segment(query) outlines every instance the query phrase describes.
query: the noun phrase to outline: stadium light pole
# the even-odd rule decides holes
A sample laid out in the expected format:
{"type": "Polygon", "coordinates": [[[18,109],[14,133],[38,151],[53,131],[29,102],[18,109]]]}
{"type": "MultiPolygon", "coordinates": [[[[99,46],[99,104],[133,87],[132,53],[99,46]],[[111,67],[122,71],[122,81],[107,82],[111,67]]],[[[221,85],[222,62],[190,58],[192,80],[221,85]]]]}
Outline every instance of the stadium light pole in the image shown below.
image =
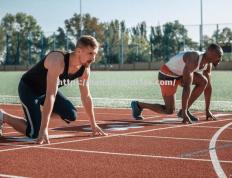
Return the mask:
{"type": "Polygon", "coordinates": [[[6,50],[5,63],[7,64],[9,60],[9,35],[10,34],[6,33],[6,50]]]}
{"type": "Polygon", "coordinates": [[[66,32],[66,46],[65,47],[67,52],[69,49],[69,43],[68,32],[66,32]]]}
{"type": "Polygon", "coordinates": [[[136,41],[136,62],[138,62],[139,58],[139,45],[136,41]]]}
{"type": "Polygon", "coordinates": [[[203,4],[202,0],[200,0],[200,9],[201,13],[200,11],[201,16],[200,14],[201,18],[200,31],[200,52],[203,48],[203,4]]]}
{"type": "Polygon", "coordinates": [[[21,28],[20,30],[20,26],[17,22],[15,25],[16,34],[17,38],[17,42],[16,55],[16,59],[15,64],[19,65],[17,64],[19,64],[20,56],[20,50],[19,52],[20,44],[20,39],[19,35],[21,28]]]}
{"type": "Polygon", "coordinates": [[[44,56],[44,36],[42,32],[41,33],[41,44],[40,42],[41,47],[40,58],[40,60],[42,60],[44,56]]]}
{"type": "Polygon", "coordinates": [[[80,37],[82,34],[83,28],[82,15],[82,0],[80,0],[80,37]]]}
{"type": "Polygon", "coordinates": [[[232,40],[230,40],[231,45],[230,43],[231,47],[231,61],[232,59],[232,40]]]}
{"type": "Polygon", "coordinates": [[[124,32],[121,26],[121,63],[123,66],[124,62],[124,32]]]}
{"type": "Polygon", "coordinates": [[[57,49],[56,48],[56,36],[54,31],[53,36],[53,50],[57,49]]]}
{"type": "Polygon", "coordinates": [[[32,41],[32,34],[33,33],[29,32],[28,37],[28,61],[30,66],[31,64],[31,47],[32,43],[31,45],[32,41]]]}

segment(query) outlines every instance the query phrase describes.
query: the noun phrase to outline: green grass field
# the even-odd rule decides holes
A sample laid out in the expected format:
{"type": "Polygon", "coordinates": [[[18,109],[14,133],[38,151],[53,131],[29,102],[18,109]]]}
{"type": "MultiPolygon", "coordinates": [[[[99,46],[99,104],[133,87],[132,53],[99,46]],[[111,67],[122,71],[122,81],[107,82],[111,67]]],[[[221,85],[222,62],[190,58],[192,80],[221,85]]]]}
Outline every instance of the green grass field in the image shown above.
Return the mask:
{"type": "MultiPolygon", "coordinates": [[[[129,107],[129,104],[132,99],[137,99],[149,102],[157,102],[162,103],[162,97],[160,91],[159,85],[157,83],[157,71],[92,71],[91,76],[90,87],[92,96],[93,96],[95,105],[99,106],[118,107],[129,107]]],[[[212,76],[213,93],[212,100],[212,106],[213,110],[219,110],[232,111],[232,94],[231,90],[232,84],[232,71],[213,71],[212,76]]],[[[2,96],[17,96],[17,89],[18,83],[23,72],[0,72],[0,95],[2,95],[0,102],[8,102],[14,102],[14,100],[11,101],[10,97],[5,98],[2,96]]],[[[71,97],[71,100],[76,104],[80,104],[79,93],[78,85],[64,87],[60,89],[66,96],[71,97]]],[[[204,109],[204,99],[202,95],[198,100],[198,102],[192,107],[195,109],[204,109]]],[[[177,92],[177,107],[180,103],[181,95],[182,88],[180,86],[177,92]]]]}

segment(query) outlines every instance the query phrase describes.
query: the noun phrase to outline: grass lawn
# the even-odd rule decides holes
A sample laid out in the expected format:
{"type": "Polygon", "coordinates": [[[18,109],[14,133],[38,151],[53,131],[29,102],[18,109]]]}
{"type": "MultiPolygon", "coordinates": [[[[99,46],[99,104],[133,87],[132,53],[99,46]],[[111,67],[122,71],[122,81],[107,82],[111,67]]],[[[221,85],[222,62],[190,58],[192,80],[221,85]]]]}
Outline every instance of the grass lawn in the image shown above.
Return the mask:
{"type": "MultiPolygon", "coordinates": [[[[132,99],[144,99],[150,101],[162,100],[159,86],[157,82],[157,71],[94,71],[91,73],[90,88],[93,98],[100,98],[97,100],[101,100],[106,103],[111,101],[105,101],[110,99],[118,101],[122,100],[126,100],[128,99],[127,103],[132,99]]],[[[212,76],[213,94],[212,98],[213,102],[222,101],[225,103],[224,101],[232,102],[232,71],[213,71],[212,76]]],[[[17,89],[18,83],[23,72],[0,72],[0,95],[4,95],[17,96],[17,89]]],[[[72,86],[64,87],[60,89],[66,96],[73,97],[79,97],[79,92],[78,85],[74,85],[72,86]]],[[[177,100],[181,99],[182,88],[180,86],[177,92],[177,100]]],[[[204,99],[202,95],[199,100],[203,101],[204,99]]],[[[116,105],[120,107],[120,104],[116,105]]]]}

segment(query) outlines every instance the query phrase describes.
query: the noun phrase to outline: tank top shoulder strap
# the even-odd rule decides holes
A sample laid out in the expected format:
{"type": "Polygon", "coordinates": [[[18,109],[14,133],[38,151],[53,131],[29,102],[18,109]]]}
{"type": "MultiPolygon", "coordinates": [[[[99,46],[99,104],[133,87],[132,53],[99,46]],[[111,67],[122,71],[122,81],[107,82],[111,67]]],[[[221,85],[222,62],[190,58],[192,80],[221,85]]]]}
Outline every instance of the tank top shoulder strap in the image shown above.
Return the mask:
{"type": "Polygon", "coordinates": [[[69,60],[69,53],[65,53],[67,54],[64,54],[64,62],[65,64],[64,71],[67,75],[68,74],[69,60]]]}
{"type": "Polygon", "coordinates": [[[57,52],[61,53],[64,57],[64,61],[65,67],[64,65],[64,70],[63,74],[67,74],[66,75],[68,74],[69,60],[69,55],[71,55],[67,52],[65,53],[62,51],[56,50],[58,51],[51,51],[53,52],[57,52]]]}

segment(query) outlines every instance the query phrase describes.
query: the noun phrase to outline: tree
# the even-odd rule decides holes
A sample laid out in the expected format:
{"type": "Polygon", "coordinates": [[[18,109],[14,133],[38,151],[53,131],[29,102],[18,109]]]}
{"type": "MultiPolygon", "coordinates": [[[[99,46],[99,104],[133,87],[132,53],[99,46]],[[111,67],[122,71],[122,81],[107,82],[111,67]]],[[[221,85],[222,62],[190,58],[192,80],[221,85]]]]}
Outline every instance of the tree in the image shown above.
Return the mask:
{"type": "Polygon", "coordinates": [[[3,58],[5,48],[3,47],[5,46],[4,41],[5,40],[4,36],[5,38],[4,33],[2,28],[0,25],[0,64],[3,60],[2,56],[3,58]]]}
{"type": "Polygon", "coordinates": [[[224,60],[226,60],[227,58],[227,60],[231,58],[231,54],[227,54],[232,52],[232,30],[230,28],[226,27],[222,29],[222,31],[217,30],[217,32],[216,30],[212,36],[212,39],[218,43],[219,43],[223,50],[225,54],[224,60]]]}
{"type": "Polygon", "coordinates": [[[67,32],[72,36],[76,38],[80,37],[81,34],[80,34],[82,30],[82,35],[85,34],[91,35],[95,37],[100,42],[102,42],[104,38],[104,24],[99,22],[99,21],[97,18],[89,16],[91,15],[89,14],[84,14],[82,17],[82,28],[81,25],[81,17],[80,15],[75,13],[72,18],[65,20],[65,26],[66,32],[67,32]]]}
{"type": "MultiPolygon", "coordinates": [[[[82,27],[81,24],[81,18],[80,14],[76,14],[76,13],[69,19],[65,20],[65,30],[66,34],[69,34],[70,38],[72,38],[76,40],[76,38],[80,37],[81,33],[83,36],[84,34],[93,36],[97,39],[101,46],[104,42],[104,31],[105,31],[104,27],[104,23],[100,23],[98,19],[95,17],[93,17],[89,14],[84,14],[82,17],[82,27]]],[[[101,58],[102,58],[102,54],[101,50],[99,51],[98,60],[101,58]]],[[[60,34],[61,36],[61,33],[60,34]]]]}
{"type": "Polygon", "coordinates": [[[105,47],[105,51],[104,53],[107,60],[106,63],[112,64],[115,63],[119,63],[120,56],[120,22],[117,20],[113,21],[109,22],[111,23],[105,23],[104,28],[105,26],[105,42],[106,40],[105,47]]]}
{"type": "Polygon", "coordinates": [[[136,26],[131,28],[130,39],[130,44],[129,42],[130,50],[128,54],[128,62],[131,63],[137,61],[143,62],[149,60],[149,56],[150,48],[149,42],[147,38],[147,29],[146,22],[141,22],[143,23],[140,23],[136,26]]]}
{"type": "Polygon", "coordinates": [[[184,26],[177,21],[173,21],[175,22],[169,22],[163,25],[162,29],[161,30],[161,26],[153,27],[151,27],[151,36],[150,36],[153,49],[153,53],[152,53],[156,59],[162,59],[167,60],[178,52],[187,48],[192,49],[196,49],[197,47],[196,43],[195,43],[188,37],[187,32],[187,31],[184,26]]]}
{"type": "Polygon", "coordinates": [[[67,50],[65,51],[73,50],[75,49],[75,45],[72,39],[71,39],[72,37],[68,34],[70,33],[65,32],[65,30],[63,28],[59,27],[56,34],[55,34],[51,36],[50,37],[50,45],[54,40],[55,37],[55,45],[57,49],[62,50],[67,50]]]}
{"type": "Polygon", "coordinates": [[[181,50],[181,45],[186,41],[187,37],[187,31],[184,26],[177,21],[174,21],[174,23],[170,22],[165,24],[163,27],[163,41],[164,55],[164,59],[167,60],[177,52],[181,50]]]}
{"type": "Polygon", "coordinates": [[[161,60],[163,57],[162,45],[163,39],[163,35],[162,30],[160,25],[156,27],[151,27],[150,42],[153,48],[152,53],[153,55],[156,60],[161,60]]]}
{"type": "Polygon", "coordinates": [[[210,45],[210,44],[215,42],[213,38],[208,36],[209,35],[204,35],[203,38],[203,44],[204,48],[205,48],[210,45]]]}
{"type": "Polygon", "coordinates": [[[37,23],[35,19],[31,16],[24,13],[17,13],[15,16],[11,14],[6,14],[3,18],[1,22],[1,27],[6,37],[7,41],[7,50],[5,58],[6,58],[5,64],[25,64],[27,65],[33,63],[39,59],[38,54],[37,56],[38,50],[38,43],[40,38],[41,30],[40,26],[37,23]]]}
{"type": "Polygon", "coordinates": [[[225,44],[227,43],[231,43],[232,41],[232,32],[230,28],[226,27],[224,28],[223,28],[221,32],[219,31],[215,31],[213,35],[212,34],[212,38],[215,40],[213,41],[217,41],[217,43],[225,44]]]}

